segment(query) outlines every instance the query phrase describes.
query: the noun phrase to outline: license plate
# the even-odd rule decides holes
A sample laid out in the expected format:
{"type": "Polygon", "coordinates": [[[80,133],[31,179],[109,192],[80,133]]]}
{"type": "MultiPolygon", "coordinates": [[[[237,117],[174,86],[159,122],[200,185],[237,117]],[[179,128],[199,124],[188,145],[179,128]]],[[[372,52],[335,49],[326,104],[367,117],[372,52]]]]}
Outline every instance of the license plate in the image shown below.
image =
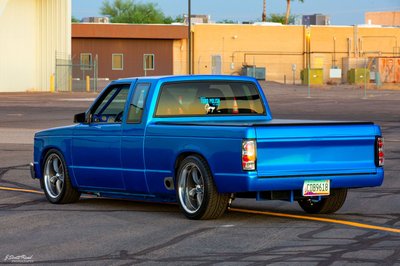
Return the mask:
{"type": "Polygon", "coordinates": [[[330,180],[306,180],[303,185],[302,194],[304,196],[310,197],[315,196],[326,196],[330,195],[330,180]]]}

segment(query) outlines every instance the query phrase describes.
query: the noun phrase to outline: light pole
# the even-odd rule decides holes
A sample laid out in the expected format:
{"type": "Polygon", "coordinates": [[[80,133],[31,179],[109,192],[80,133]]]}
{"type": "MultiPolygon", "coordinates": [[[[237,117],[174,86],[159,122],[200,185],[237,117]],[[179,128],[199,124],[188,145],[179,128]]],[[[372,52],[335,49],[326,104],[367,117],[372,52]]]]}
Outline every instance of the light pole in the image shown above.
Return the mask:
{"type": "Polygon", "coordinates": [[[192,73],[192,46],[191,29],[191,0],[188,0],[188,67],[189,69],[188,74],[191,75],[192,73]]]}
{"type": "Polygon", "coordinates": [[[308,89],[307,98],[311,98],[310,83],[310,48],[310,42],[311,34],[309,26],[306,30],[306,42],[307,62],[307,77],[308,89]]]}

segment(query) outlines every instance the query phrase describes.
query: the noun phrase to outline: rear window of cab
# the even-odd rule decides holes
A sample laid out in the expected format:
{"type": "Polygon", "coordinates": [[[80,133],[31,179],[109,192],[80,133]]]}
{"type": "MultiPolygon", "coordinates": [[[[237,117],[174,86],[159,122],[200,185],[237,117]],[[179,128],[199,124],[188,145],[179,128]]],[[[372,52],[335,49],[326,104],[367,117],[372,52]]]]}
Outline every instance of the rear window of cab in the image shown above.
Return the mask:
{"type": "Polygon", "coordinates": [[[187,116],[241,115],[256,115],[265,114],[265,108],[257,88],[255,84],[250,82],[233,82],[225,81],[221,82],[209,81],[202,81],[200,82],[191,82],[169,83],[164,84],[161,88],[156,109],[156,117],[187,116]]]}

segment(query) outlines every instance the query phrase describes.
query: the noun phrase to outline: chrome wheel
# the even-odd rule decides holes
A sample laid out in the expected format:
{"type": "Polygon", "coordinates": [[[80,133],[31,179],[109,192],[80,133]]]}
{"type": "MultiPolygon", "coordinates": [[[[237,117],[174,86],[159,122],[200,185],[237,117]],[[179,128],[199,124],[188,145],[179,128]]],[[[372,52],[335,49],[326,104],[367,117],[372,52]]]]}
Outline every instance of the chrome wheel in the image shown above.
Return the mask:
{"type": "Polygon", "coordinates": [[[223,215],[227,208],[231,194],[225,193],[219,193],[213,179],[211,171],[206,160],[199,156],[192,155],[187,157],[181,162],[180,162],[176,177],[176,192],[179,205],[185,216],[190,219],[214,219],[223,215]]]}
{"type": "Polygon", "coordinates": [[[60,157],[57,154],[53,153],[47,157],[44,168],[44,183],[48,196],[54,199],[60,197],[64,187],[64,181],[65,171],[64,166],[60,157]]]}
{"type": "Polygon", "coordinates": [[[198,166],[194,163],[187,163],[183,168],[180,173],[179,181],[178,186],[178,193],[180,204],[185,211],[190,214],[196,213],[201,207],[203,202],[204,196],[204,179],[198,166]]]}

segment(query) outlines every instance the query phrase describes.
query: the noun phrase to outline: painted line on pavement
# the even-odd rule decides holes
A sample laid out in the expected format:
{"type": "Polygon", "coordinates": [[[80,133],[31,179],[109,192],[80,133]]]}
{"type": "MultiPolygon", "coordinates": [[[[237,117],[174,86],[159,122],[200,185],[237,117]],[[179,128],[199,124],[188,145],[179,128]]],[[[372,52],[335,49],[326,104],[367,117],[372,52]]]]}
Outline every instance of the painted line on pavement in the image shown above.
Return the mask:
{"type": "Polygon", "coordinates": [[[44,194],[44,192],[35,190],[33,190],[18,188],[6,187],[0,186],[0,190],[10,191],[14,191],[28,193],[40,194],[44,194]]]}
{"type": "Polygon", "coordinates": [[[243,213],[252,214],[265,215],[279,217],[289,218],[314,221],[339,224],[355,227],[367,229],[371,229],[375,230],[391,232],[396,233],[400,233],[400,229],[393,228],[387,227],[377,226],[366,224],[361,223],[335,219],[319,217],[312,216],[308,216],[289,214],[275,212],[261,211],[243,209],[233,208],[229,208],[230,211],[243,213]]]}
{"type": "MultiPolygon", "coordinates": [[[[355,227],[374,230],[390,232],[395,233],[400,233],[400,229],[372,225],[356,222],[327,218],[311,216],[307,216],[290,214],[275,212],[261,211],[244,209],[234,208],[229,208],[230,211],[235,212],[250,214],[266,215],[271,216],[287,218],[306,220],[322,222],[329,223],[340,224],[355,227]]],[[[6,187],[0,186],[0,190],[10,191],[25,192],[23,193],[45,194],[41,191],[33,190],[18,188],[6,187]]]]}

